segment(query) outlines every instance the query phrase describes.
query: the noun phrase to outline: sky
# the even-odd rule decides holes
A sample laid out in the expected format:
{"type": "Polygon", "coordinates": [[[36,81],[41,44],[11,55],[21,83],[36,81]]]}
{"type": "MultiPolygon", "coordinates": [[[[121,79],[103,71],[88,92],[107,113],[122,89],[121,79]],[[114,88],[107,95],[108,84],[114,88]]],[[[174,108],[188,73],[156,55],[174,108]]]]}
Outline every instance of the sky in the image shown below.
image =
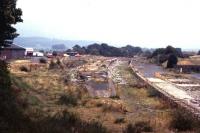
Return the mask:
{"type": "Polygon", "coordinates": [[[198,49],[200,45],[200,0],[18,0],[17,6],[23,9],[23,17],[24,22],[16,25],[16,27],[21,36],[29,37],[34,36],[34,37],[38,36],[68,40],[88,40],[105,42],[116,46],[120,46],[130,44],[136,46],[146,47],[149,48],[164,47],[168,45],[172,45],[176,47],[180,47],[186,49],[198,49]]]}

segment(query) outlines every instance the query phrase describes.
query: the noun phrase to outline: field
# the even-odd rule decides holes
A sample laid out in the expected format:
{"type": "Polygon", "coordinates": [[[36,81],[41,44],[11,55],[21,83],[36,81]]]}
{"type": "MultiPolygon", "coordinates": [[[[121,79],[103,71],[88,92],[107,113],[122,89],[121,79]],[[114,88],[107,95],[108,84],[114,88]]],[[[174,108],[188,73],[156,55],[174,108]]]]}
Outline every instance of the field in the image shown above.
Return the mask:
{"type": "MultiPolygon", "coordinates": [[[[165,101],[157,95],[156,91],[149,88],[135,77],[128,65],[129,59],[123,58],[116,59],[103,57],[95,57],[85,56],[77,59],[65,58],[57,58],[49,60],[45,63],[33,63],[30,61],[25,60],[11,62],[10,67],[12,77],[13,87],[18,95],[20,102],[23,106],[23,112],[36,121],[48,117],[52,117],[66,110],[80,117],[81,121],[92,123],[98,122],[102,126],[97,126],[95,127],[105,128],[107,132],[119,133],[124,132],[149,132],[168,133],[173,131],[180,132],[180,131],[174,128],[172,124],[176,110],[176,109],[172,107],[165,101]],[[96,84],[92,86],[89,81],[96,84]]],[[[182,132],[196,132],[199,129],[195,126],[182,132]]]]}

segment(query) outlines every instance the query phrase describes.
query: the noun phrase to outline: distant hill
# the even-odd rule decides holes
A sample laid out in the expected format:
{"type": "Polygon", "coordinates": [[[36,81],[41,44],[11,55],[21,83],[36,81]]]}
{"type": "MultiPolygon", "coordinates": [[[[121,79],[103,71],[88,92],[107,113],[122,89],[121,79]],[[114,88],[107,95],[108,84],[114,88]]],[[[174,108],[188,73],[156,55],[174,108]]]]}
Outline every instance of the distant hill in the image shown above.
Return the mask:
{"type": "Polygon", "coordinates": [[[14,42],[16,44],[26,48],[26,47],[30,47],[36,49],[46,49],[50,50],[51,49],[53,45],[59,44],[63,44],[67,47],[65,48],[71,48],[75,45],[77,44],[81,46],[84,46],[95,43],[95,41],[91,41],[79,40],[64,40],[54,39],[39,37],[19,37],[15,39],[14,42]]]}

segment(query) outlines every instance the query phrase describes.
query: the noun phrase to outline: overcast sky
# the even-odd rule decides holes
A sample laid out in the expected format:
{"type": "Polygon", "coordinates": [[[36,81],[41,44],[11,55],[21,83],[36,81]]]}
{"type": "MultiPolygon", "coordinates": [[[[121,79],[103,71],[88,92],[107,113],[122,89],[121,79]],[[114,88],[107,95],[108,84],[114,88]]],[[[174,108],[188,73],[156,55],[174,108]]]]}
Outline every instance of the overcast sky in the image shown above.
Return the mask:
{"type": "Polygon", "coordinates": [[[145,47],[164,47],[167,45],[171,45],[188,49],[188,48],[192,49],[199,48],[200,44],[200,0],[18,0],[18,7],[22,8],[24,23],[16,25],[21,36],[38,36],[70,40],[92,40],[105,42],[120,45],[130,44],[145,47]]]}

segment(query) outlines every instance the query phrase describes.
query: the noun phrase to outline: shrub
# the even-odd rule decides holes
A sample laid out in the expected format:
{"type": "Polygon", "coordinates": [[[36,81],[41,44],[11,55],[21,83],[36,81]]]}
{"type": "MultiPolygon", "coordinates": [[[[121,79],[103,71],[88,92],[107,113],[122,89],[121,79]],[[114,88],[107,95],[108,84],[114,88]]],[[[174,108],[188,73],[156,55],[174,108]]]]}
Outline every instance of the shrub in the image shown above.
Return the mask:
{"type": "Polygon", "coordinates": [[[147,90],[149,98],[150,97],[160,97],[160,93],[156,90],[152,88],[148,88],[147,90]]]}
{"type": "Polygon", "coordinates": [[[177,109],[179,110],[177,110],[173,113],[173,117],[170,125],[172,129],[173,128],[176,129],[180,131],[192,130],[191,129],[193,128],[194,124],[194,120],[191,115],[183,110],[177,109]]]}
{"type": "Polygon", "coordinates": [[[8,64],[4,61],[1,61],[0,59],[0,88],[2,89],[6,89],[10,88],[11,84],[10,74],[8,69],[6,68],[8,68],[8,64]]]}
{"type": "Polygon", "coordinates": [[[60,66],[61,64],[61,62],[59,58],[57,58],[56,63],[56,64],[60,66]]]}
{"type": "Polygon", "coordinates": [[[131,87],[141,89],[142,88],[146,88],[147,86],[147,84],[143,82],[138,82],[136,83],[130,84],[131,87]]]}
{"type": "Polygon", "coordinates": [[[103,105],[103,103],[98,102],[96,105],[96,107],[102,107],[103,105]]]}
{"type": "Polygon", "coordinates": [[[200,49],[197,54],[198,55],[200,55],[200,49]]]}
{"type": "Polygon", "coordinates": [[[123,123],[125,123],[125,118],[115,118],[117,119],[113,122],[116,124],[123,123]]]}
{"type": "Polygon", "coordinates": [[[140,121],[142,122],[138,122],[133,125],[134,124],[128,124],[126,128],[123,132],[124,133],[137,133],[148,132],[152,132],[153,131],[152,127],[151,127],[149,122],[148,122],[140,121]]]}
{"type": "Polygon", "coordinates": [[[171,54],[168,59],[167,66],[167,68],[174,68],[175,65],[177,65],[178,59],[176,55],[172,54],[171,54]]]}
{"type": "Polygon", "coordinates": [[[61,95],[61,96],[59,100],[60,105],[61,104],[68,105],[73,105],[73,106],[77,105],[78,101],[78,98],[73,94],[65,94],[61,95]]]}
{"type": "Polygon", "coordinates": [[[52,55],[55,56],[57,56],[59,54],[55,51],[53,51],[52,55]]]}
{"type": "Polygon", "coordinates": [[[113,96],[110,96],[110,98],[115,99],[119,99],[121,98],[117,95],[113,96]]]}
{"type": "Polygon", "coordinates": [[[25,66],[21,66],[20,69],[20,71],[27,72],[29,72],[28,68],[25,66]]]}
{"type": "Polygon", "coordinates": [[[27,122],[29,120],[22,114],[21,110],[18,109],[22,108],[16,102],[16,96],[11,87],[11,82],[10,73],[8,69],[8,65],[5,61],[1,61],[0,59],[0,115],[0,131],[10,133],[16,132],[20,132],[21,130],[19,129],[23,128],[23,124],[27,122]]]}
{"type": "Polygon", "coordinates": [[[44,119],[41,120],[36,123],[35,128],[40,129],[35,133],[106,133],[107,131],[108,130],[104,127],[103,127],[101,123],[96,121],[86,122],[81,120],[79,116],[77,114],[66,111],[61,112],[63,113],[58,113],[54,116],[53,117],[49,116],[44,119]]]}
{"type": "Polygon", "coordinates": [[[100,122],[96,121],[92,120],[94,121],[92,121],[88,123],[87,123],[83,126],[82,127],[83,130],[79,132],[82,133],[82,132],[89,133],[107,133],[107,130],[100,122]]]}
{"type": "Polygon", "coordinates": [[[39,61],[41,63],[46,64],[47,62],[48,61],[44,58],[40,58],[39,61]]]}
{"type": "Polygon", "coordinates": [[[53,69],[57,68],[57,65],[52,59],[49,65],[49,69],[53,69]]]}

